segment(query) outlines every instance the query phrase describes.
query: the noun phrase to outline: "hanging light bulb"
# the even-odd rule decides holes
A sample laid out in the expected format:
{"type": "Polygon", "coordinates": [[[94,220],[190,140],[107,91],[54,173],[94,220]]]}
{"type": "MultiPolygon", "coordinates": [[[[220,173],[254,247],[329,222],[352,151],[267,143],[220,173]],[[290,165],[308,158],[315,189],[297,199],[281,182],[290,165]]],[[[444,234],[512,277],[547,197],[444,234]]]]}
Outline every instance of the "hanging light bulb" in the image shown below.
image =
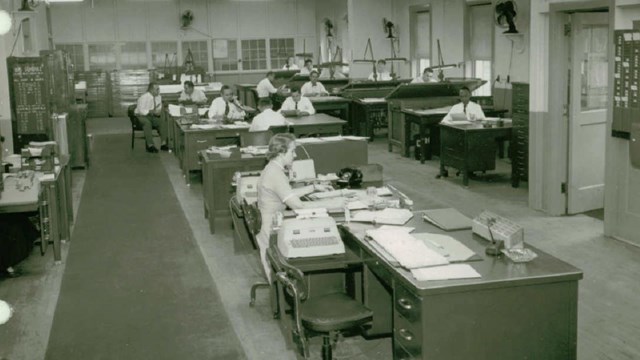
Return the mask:
{"type": "Polygon", "coordinates": [[[9,32],[12,26],[12,19],[10,15],[7,11],[3,10],[0,10],[0,35],[3,35],[9,32]]]}

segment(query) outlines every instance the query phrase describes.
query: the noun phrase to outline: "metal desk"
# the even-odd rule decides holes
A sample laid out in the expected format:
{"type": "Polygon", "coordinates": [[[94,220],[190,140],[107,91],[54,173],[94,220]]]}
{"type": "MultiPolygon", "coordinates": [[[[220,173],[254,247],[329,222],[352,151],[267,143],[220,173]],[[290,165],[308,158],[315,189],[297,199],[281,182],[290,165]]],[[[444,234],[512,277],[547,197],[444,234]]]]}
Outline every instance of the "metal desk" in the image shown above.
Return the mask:
{"type": "Polygon", "coordinates": [[[373,141],[374,131],[375,128],[387,128],[387,118],[388,112],[387,103],[384,98],[356,98],[352,100],[351,109],[350,126],[354,135],[369,137],[370,141],[373,141]]]}
{"type": "Polygon", "coordinates": [[[468,124],[440,124],[440,176],[448,176],[447,166],[451,166],[460,170],[463,175],[463,185],[468,186],[468,172],[479,171],[494,170],[497,150],[497,140],[504,138],[510,139],[512,131],[511,122],[505,122],[503,127],[497,127],[497,126],[486,128],[481,125],[476,123],[468,124]]]}
{"type": "Polygon", "coordinates": [[[313,115],[298,117],[288,117],[286,119],[292,129],[292,132],[298,137],[313,135],[341,135],[343,132],[343,127],[348,123],[344,120],[342,120],[330,115],[319,113],[313,115]]]}
{"type": "Polygon", "coordinates": [[[317,96],[315,97],[309,97],[309,98],[315,109],[317,113],[328,113],[330,114],[336,112],[340,112],[340,118],[347,121],[349,124],[349,105],[352,100],[337,96],[317,96]]]}

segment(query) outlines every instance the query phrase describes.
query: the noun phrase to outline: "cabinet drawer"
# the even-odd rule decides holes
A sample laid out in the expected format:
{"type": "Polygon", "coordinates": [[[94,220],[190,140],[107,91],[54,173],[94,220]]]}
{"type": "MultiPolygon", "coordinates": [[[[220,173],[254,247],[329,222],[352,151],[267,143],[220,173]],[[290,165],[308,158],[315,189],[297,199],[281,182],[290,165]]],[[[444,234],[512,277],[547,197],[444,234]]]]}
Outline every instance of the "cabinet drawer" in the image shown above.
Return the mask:
{"type": "Polygon", "coordinates": [[[415,357],[421,357],[422,351],[422,325],[420,321],[412,322],[405,318],[396,311],[394,311],[394,343],[405,349],[410,354],[415,357]]]}
{"type": "Polygon", "coordinates": [[[394,344],[393,355],[393,359],[398,360],[415,360],[420,358],[416,357],[415,357],[400,345],[398,343],[394,344]]]}
{"type": "Polygon", "coordinates": [[[391,286],[392,282],[392,276],[390,272],[386,269],[382,263],[374,258],[373,258],[366,261],[366,264],[370,271],[378,277],[381,281],[383,283],[388,286],[391,286]]]}
{"type": "Polygon", "coordinates": [[[421,298],[415,295],[403,286],[399,284],[395,286],[394,307],[395,311],[399,313],[403,316],[408,320],[412,322],[419,322],[421,317],[421,308],[422,302],[421,298]]]}

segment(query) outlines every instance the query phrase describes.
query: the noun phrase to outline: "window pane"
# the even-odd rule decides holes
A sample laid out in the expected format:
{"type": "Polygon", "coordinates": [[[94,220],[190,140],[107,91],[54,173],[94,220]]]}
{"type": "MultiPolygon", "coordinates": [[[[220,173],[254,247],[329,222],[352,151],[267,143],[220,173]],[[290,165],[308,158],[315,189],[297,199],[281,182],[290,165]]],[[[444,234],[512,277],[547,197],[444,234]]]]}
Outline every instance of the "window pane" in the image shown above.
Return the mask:
{"type": "Polygon", "coordinates": [[[152,42],[151,46],[152,66],[159,70],[165,70],[165,65],[168,67],[173,67],[177,66],[177,42],[152,42]]]}
{"type": "Polygon", "coordinates": [[[88,44],[89,62],[89,70],[103,70],[108,71],[115,70],[117,65],[116,56],[117,53],[113,43],[105,43],[101,44],[88,44]]]}
{"type": "Polygon", "coordinates": [[[430,47],[431,43],[430,26],[430,12],[426,11],[416,13],[415,38],[416,36],[415,45],[415,49],[414,53],[417,58],[430,58],[430,47]]]}
{"type": "MultiPolygon", "coordinates": [[[[189,49],[193,57],[194,65],[195,69],[200,68],[206,71],[208,67],[208,56],[207,41],[183,41],[182,44],[182,56],[186,59],[189,49]]],[[[183,62],[184,65],[184,59],[183,62]]]]}
{"type": "Polygon", "coordinates": [[[581,106],[582,110],[590,110],[606,108],[607,104],[608,89],[607,85],[608,79],[607,75],[608,67],[607,51],[608,35],[608,26],[590,26],[584,28],[582,32],[584,37],[584,59],[581,65],[581,106]]]}
{"type": "Polygon", "coordinates": [[[55,47],[56,49],[65,51],[69,56],[70,60],[74,67],[74,71],[84,71],[84,60],[83,45],[79,44],[56,44],[55,47]]]}
{"type": "Polygon", "coordinates": [[[491,83],[492,79],[491,72],[491,61],[478,60],[474,62],[474,77],[479,78],[486,81],[486,83],[474,91],[473,94],[475,96],[491,96],[491,83]]]}
{"type": "Polygon", "coordinates": [[[289,56],[294,56],[295,52],[294,45],[294,38],[284,38],[282,39],[270,39],[270,46],[271,68],[274,69],[280,69],[284,67],[289,56]]]}
{"type": "Polygon", "coordinates": [[[469,7],[469,43],[470,59],[475,60],[490,60],[492,57],[491,50],[492,52],[493,26],[494,22],[493,17],[493,5],[489,4],[490,5],[477,5],[469,7]]]}
{"type": "Polygon", "coordinates": [[[266,41],[263,39],[259,39],[255,40],[242,40],[241,45],[242,56],[243,70],[262,70],[267,69],[266,48],[266,41]]]}
{"type": "Polygon", "coordinates": [[[120,69],[147,69],[147,61],[146,44],[143,42],[131,42],[129,43],[124,43],[120,48],[120,69]]]}
{"type": "Polygon", "coordinates": [[[238,59],[237,42],[236,40],[218,39],[214,39],[212,42],[213,61],[214,71],[227,71],[238,70],[238,59]]]}

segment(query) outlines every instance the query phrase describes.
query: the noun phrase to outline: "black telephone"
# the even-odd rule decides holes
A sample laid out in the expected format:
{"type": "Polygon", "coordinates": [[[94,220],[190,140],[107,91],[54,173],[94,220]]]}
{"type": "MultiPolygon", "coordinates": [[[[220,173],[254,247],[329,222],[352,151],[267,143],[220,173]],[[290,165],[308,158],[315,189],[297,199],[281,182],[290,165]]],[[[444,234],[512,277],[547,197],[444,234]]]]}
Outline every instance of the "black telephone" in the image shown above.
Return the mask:
{"type": "Polygon", "coordinates": [[[338,175],[339,179],[337,180],[337,184],[341,187],[351,187],[358,186],[362,183],[363,177],[362,172],[355,168],[344,168],[339,171],[338,175]]]}

